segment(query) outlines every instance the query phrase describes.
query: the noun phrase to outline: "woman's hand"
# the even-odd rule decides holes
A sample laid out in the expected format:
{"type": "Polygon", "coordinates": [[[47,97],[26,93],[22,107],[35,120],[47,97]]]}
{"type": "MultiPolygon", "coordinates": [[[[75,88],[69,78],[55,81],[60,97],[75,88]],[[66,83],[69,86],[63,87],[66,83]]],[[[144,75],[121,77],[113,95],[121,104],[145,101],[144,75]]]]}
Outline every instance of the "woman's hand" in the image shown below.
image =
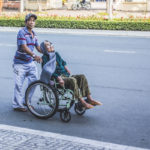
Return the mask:
{"type": "Polygon", "coordinates": [[[64,85],[64,81],[60,75],[57,79],[59,83],[63,88],[64,85]]]}

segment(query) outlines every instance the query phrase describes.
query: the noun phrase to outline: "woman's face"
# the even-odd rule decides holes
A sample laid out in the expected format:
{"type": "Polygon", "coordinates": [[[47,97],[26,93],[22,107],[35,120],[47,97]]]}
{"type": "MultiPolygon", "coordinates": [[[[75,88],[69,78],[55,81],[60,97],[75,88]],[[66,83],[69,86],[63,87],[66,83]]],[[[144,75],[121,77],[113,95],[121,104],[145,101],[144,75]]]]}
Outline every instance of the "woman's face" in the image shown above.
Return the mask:
{"type": "Polygon", "coordinates": [[[47,51],[49,52],[53,52],[54,50],[54,49],[53,45],[49,42],[45,41],[44,43],[47,51]]]}

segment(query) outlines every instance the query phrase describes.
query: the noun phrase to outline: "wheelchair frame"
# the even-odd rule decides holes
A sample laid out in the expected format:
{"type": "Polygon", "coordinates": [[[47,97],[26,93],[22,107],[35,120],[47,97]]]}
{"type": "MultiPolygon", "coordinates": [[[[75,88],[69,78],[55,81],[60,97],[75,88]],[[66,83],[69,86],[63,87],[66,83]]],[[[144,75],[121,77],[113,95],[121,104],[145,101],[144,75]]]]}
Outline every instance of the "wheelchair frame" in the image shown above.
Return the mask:
{"type": "MultiPolygon", "coordinates": [[[[56,112],[60,112],[60,119],[64,122],[69,122],[71,119],[71,114],[69,110],[70,110],[73,105],[74,104],[75,104],[74,107],[75,112],[79,115],[83,115],[85,113],[86,109],[79,100],[75,99],[73,91],[69,89],[61,88],[59,87],[59,83],[56,83],[56,81],[54,81],[54,85],[47,85],[39,80],[30,84],[27,89],[25,95],[25,100],[27,107],[32,114],[37,117],[41,119],[46,119],[51,117],[55,115],[56,112]],[[40,97],[36,103],[37,106],[49,106],[46,108],[50,108],[54,110],[53,111],[49,111],[47,114],[41,115],[38,111],[40,110],[35,109],[35,106],[31,105],[31,103],[33,95],[31,97],[30,95],[31,91],[34,91],[36,86],[39,86],[40,92],[42,93],[40,97]],[[52,93],[54,98],[51,98],[51,95],[52,93]],[[60,104],[64,102],[66,104],[60,104]],[[55,105],[52,104],[55,102],[55,105]]],[[[44,112],[46,109],[42,111],[44,112]]],[[[35,98],[36,100],[38,99],[36,98],[35,98]]]]}

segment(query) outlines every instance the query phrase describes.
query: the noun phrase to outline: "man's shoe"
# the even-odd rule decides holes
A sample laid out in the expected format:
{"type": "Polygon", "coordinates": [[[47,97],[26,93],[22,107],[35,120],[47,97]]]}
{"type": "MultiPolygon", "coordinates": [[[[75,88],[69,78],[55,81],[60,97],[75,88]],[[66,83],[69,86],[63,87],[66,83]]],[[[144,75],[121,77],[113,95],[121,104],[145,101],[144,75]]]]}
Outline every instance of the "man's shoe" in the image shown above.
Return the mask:
{"type": "Polygon", "coordinates": [[[25,112],[28,110],[25,108],[21,108],[17,107],[19,108],[14,108],[14,111],[18,111],[25,112]]]}

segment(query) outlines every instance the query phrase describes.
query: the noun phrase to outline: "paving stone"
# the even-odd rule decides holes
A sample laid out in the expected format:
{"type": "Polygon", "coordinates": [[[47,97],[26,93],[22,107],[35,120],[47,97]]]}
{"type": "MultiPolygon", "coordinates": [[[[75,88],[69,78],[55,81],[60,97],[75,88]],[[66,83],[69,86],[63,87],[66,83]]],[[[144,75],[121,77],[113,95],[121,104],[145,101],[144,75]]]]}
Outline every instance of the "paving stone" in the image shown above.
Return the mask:
{"type": "Polygon", "coordinates": [[[35,134],[29,134],[23,133],[7,130],[0,130],[0,149],[7,150],[21,150],[27,150],[25,149],[32,150],[34,149],[39,150],[59,150],[104,150],[104,148],[103,147],[99,148],[86,144],[72,142],[70,141],[60,139],[47,137],[34,135],[35,134]]]}

